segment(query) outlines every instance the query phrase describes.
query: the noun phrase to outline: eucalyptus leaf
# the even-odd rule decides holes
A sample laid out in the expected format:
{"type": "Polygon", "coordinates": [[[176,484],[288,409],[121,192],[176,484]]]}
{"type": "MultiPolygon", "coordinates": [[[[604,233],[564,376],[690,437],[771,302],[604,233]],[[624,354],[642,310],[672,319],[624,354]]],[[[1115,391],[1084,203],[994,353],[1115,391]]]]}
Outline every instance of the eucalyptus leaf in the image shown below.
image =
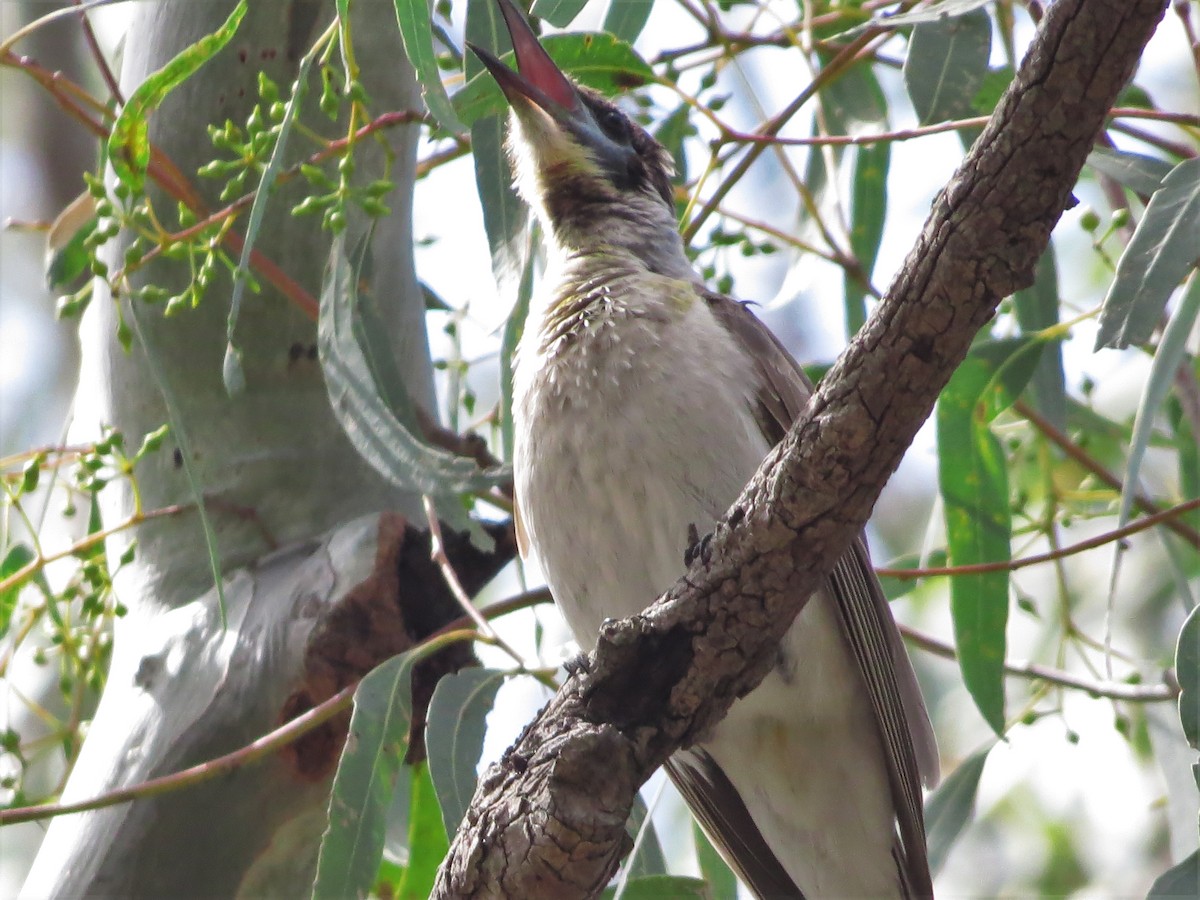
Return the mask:
{"type": "Polygon", "coordinates": [[[586,6],[587,0],[535,0],[529,14],[535,17],[546,21],[557,27],[562,28],[570,24],[582,10],[586,6]]]}
{"type": "Polygon", "coordinates": [[[1180,686],[1179,707],[1179,717],[1184,735],[1190,746],[1200,750],[1200,605],[1192,609],[1179,633],[1175,658],[1176,674],[1180,686]]]}
{"type": "Polygon", "coordinates": [[[366,675],[356,689],[348,736],[335,774],[329,804],[328,822],[320,847],[312,900],[342,900],[365,897],[375,879],[384,845],[386,817],[400,772],[412,715],[411,678],[415,655],[408,653],[391,658],[366,675]]]}
{"type": "Polygon", "coordinates": [[[1118,527],[1128,523],[1140,479],[1141,465],[1153,435],[1154,420],[1172,387],[1177,371],[1187,354],[1187,341],[1200,311],[1200,272],[1193,272],[1183,296],[1164,330],[1161,342],[1154,356],[1134,421],[1118,517],[1118,527]]]}
{"type": "MultiPolygon", "coordinates": [[[[1050,243],[1040,259],[1035,271],[1035,280],[1033,285],[1014,294],[1013,299],[1018,323],[1022,332],[1030,336],[1059,324],[1059,302],[1057,269],[1054,245],[1050,243]]],[[[1032,377],[1031,387],[1035,406],[1060,432],[1066,429],[1067,403],[1061,339],[1046,341],[1032,377]]]]}
{"type": "Polygon", "coordinates": [[[416,73],[421,84],[423,96],[430,113],[445,130],[454,133],[461,133],[465,130],[447,96],[434,48],[431,9],[427,0],[394,0],[397,19],[406,54],[416,73]]]}
{"type": "Polygon", "coordinates": [[[696,854],[701,873],[707,883],[709,896],[714,900],[737,900],[738,892],[738,884],[736,876],[697,823],[693,823],[693,835],[696,854]]]}
{"type": "Polygon", "coordinates": [[[1160,321],[1169,298],[1189,269],[1200,261],[1200,157],[1181,162],[1164,178],[1160,187],[1154,192],[1129,244],[1118,262],[1116,276],[1104,301],[1095,348],[1120,348],[1147,341],[1160,321]]]}
{"type": "MultiPolygon", "coordinates": [[[[1040,342],[1025,339],[986,342],[973,348],[939,398],[936,417],[939,467],[939,484],[944,503],[949,555],[952,565],[1008,561],[1011,557],[1011,518],[1006,461],[1000,444],[989,428],[990,421],[1013,402],[1032,376],[1041,348],[1040,342]]],[[[951,579],[951,610],[960,669],[966,686],[984,718],[998,734],[1004,733],[1004,665],[1008,611],[1008,573],[1000,571],[959,575],[951,579]]]]}
{"type": "Polygon", "coordinates": [[[945,17],[919,24],[913,30],[903,71],[905,86],[922,125],[974,116],[973,100],[983,84],[988,71],[991,42],[991,23],[986,11],[976,10],[953,17],[945,17]]]}
{"type": "Polygon", "coordinates": [[[129,96],[113,124],[107,143],[107,155],[118,179],[129,186],[136,195],[141,192],[151,153],[148,124],[148,116],[174,88],[186,80],[221,50],[236,33],[247,10],[247,0],[240,0],[225,22],[214,32],[193,43],[176,55],[164,66],[146,78],[129,96]]]}
{"type": "Polygon", "coordinates": [[[942,869],[954,844],[973,818],[978,787],[987,758],[994,744],[990,744],[962,762],[955,770],[927,800],[925,807],[925,818],[930,869],[935,875],[942,869]]]}
{"type": "Polygon", "coordinates": [[[604,30],[622,40],[632,43],[641,33],[649,17],[653,4],[653,0],[612,0],[604,21],[604,30]]]}
{"type": "Polygon", "coordinates": [[[427,900],[432,894],[438,870],[449,849],[448,837],[442,820],[437,797],[431,778],[429,767],[424,762],[412,766],[408,842],[408,862],[396,893],[397,900],[427,900]]]}
{"type": "Polygon", "coordinates": [[[1095,147],[1088,156],[1087,163],[1094,171],[1114,180],[1123,186],[1143,195],[1150,196],[1160,187],[1163,181],[1173,168],[1169,163],[1161,159],[1141,154],[1104,147],[1095,147]]]}
{"type": "Polygon", "coordinates": [[[444,676],[437,683],[430,701],[425,738],[429,762],[429,773],[436,791],[446,832],[455,833],[468,807],[477,783],[477,767],[485,735],[486,716],[492,709],[497,692],[507,676],[507,672],[492,669],[467,668],[444,676]]]}
{"type": "Polygon", "coordinates": [[[376,470],[398,486],[433,496],[481,491],[508,480],[512,475],[505,467],[482,472],[472,460],[459,457],[426,444],[400,422],[381,393],[370,362],[357,336],[358,299],[356,274],[345,251],[343,235],[337,235],[333,241],[321,295],[318,325],[318,347],[332,409],[355,448],[376,470]]]}
{"type": "MultiPolygon", "coordinates": [[[[540,42],[558,66],[580,84],[610,95],[620,91],[642,86],[655,80],[653,70],[628,43],[608,33],[587,32],[549,35],[540,42]]],[[[452,98],[460,119],[469,124],[477,122],[481,117],[506,114],[508,107],[502,92],[494,80],[477,61],[471,66],[472,57],[468,57],[467,82],[452,98]]],[[[508,64],[515,67],[507,33],[503,35],[471,38],[472,42],[488,48],[508,64]]]]}
{"type": "Polygon", "coordinates": [[[667,874],[667,866],[662,846],[648,808],[640,793],[635,795],[627,829],[634,839],[634,847],[626,864],[630,875],[630,880],[667,874]]]}

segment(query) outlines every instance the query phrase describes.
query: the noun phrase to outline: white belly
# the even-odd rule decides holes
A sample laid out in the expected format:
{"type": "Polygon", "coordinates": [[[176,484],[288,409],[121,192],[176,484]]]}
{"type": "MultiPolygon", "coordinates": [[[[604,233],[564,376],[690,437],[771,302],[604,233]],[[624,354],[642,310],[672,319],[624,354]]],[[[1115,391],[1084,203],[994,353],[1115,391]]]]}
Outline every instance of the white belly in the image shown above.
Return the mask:
{"type": "MultiPolygon", "coordinates": [[[[521,518],[554,596],[582,648],[592,649],[602,620],[639,613],[682,575],[690,525],[704,535],[732,504],[770,448],[749,410],[757,387],[750,365],[733,347],[702,301],[670,321],[622,322],[620,342],[601,325],[574,354],[556,359],[552,377],[526,337],[517,378],[515,479],[521,518]],[[689,341],[679,340],[675,330],[686,322],[689,341]]],[[[810,896],[876,896],[897,893],[891,854],[893,812],[874,721],[862,695],[862,688],[827,599],[817,594],[784,640],[781,664],[754,693],[739,701],[703,746],[724,769],[783,865],[810,896]],[[883,866],[863,864],[862,860],[882,860],[883,866]]]]}

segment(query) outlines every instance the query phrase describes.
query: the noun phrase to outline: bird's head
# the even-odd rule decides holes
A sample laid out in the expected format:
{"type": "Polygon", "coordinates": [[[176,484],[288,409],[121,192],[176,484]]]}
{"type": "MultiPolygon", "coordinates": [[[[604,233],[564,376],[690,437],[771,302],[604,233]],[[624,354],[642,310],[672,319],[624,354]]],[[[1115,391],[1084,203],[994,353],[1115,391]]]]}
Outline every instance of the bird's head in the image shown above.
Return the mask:
{"type": "Polygon", "coordinates": [[[671,177],[674,172],[670,155],[651,135],[608,99],[571,81],[552,60],[511,0],[498,0],[513,46],[518,69],[511,69],[489,51],[470,45],[511,103],[513,127],[508,140],[519,190],[528,203],[541,211],[543,222],[558,244],[569,250],[586,249],[594,243],[611,243],[614,235],[626,235],[631,246],[663,239],[665,231],[678,240],[671,177]]]}

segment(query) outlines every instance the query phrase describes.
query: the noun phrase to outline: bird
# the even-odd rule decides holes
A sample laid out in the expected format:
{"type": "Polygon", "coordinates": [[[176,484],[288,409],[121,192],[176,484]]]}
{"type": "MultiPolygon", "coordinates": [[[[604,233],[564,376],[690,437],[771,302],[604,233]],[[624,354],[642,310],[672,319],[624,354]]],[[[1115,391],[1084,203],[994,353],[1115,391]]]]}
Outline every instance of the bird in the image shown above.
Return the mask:
{"type": "MultiPolygon", "coordinates": [[[[688,258],[677,224],[672,159],[666,149],[615,103],[564,75],[512,0],[497,0],[513,46],[516,70],[485,48],[469,45],[501,89],[510,107],[509,152],[516,188],[541,222],[548,258],[515,355],[513,381],[515,527],[522,555],[535,554],[551,592],[582,649],[592,649],[604,619],[634,616],[683,576],[696,534],[716,525],[804,406],[813,389],[799,365],[746,304],[708,289],[688,258]]],[[[916,678],[861,536],[802,610],[781,643],[776,664],[760,686],[733,704],[726,717],[696,744],[676,752],[664,767],[711,841],[746,886],[759,898],[930,897],[933,892],[925,838],[921,784],[932,788],[938,780],[937,745],[916,678]]]]}

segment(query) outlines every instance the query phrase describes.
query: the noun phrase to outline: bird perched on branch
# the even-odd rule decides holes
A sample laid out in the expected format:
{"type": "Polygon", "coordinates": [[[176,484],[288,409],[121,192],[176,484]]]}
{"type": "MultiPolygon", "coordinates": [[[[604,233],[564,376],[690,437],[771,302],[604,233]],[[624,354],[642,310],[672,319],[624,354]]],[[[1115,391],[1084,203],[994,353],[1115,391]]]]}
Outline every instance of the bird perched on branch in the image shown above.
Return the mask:
{"type": "MultiPolygon", "coordinates": [[[[706,530],[722,516],[806,403],[812,388],[794,360],[744,305],[706,289],[688,261],[677,226],[669,153],[605,97],[576,85],[561,72],[510,0],[498,0],[515,50],[516,71],[482,48],[473,47],[513,108],[510,149],[520,192],[540,216],[550,247],[550,267],[526,323],[514,373],[515,477],[519,540],[537,553],[550,588],[581,645],[592,647],[603,619],[635,615],[682,576],[694,529],[706,530]]],[[[920,786],[937,780],[936,746],[915,677],[863,544],[859,539],[800,613],[782,642],[777,665],[758,688],[742,699],[701,743],[676,753],[666,765],[671,777],[719,851],[759,897],[931,896],[920,786]]]]}

